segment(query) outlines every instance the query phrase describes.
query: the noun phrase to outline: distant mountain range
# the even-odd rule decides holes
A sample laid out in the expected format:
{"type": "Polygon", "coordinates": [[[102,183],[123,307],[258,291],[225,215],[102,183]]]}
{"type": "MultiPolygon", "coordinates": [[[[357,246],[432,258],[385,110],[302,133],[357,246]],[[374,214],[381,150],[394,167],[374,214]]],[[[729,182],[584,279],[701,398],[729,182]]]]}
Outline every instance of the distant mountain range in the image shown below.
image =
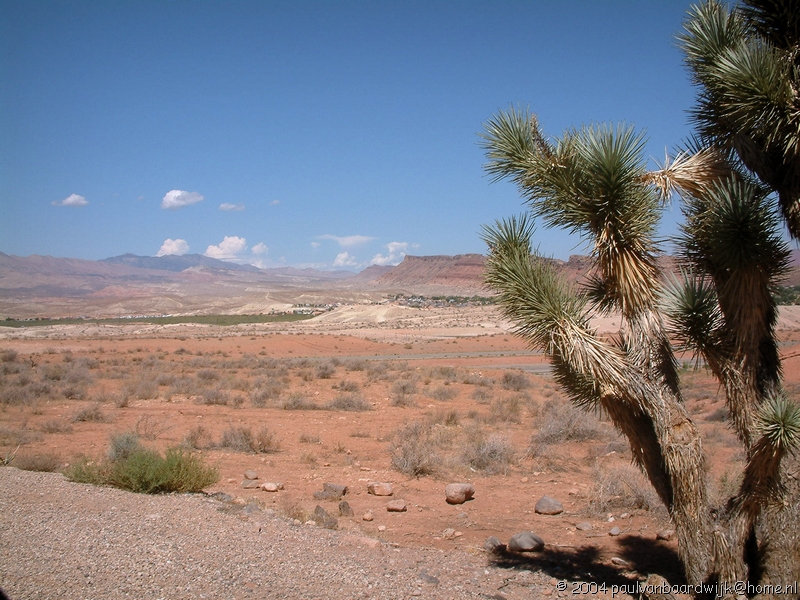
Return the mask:
{"type": "MultiPolygon", "coordinates": [[[[265,269],[222,261],[197,254],[155,257],[126,254],[97,261],[34,255],[22,257],[0,253],[0,317],[67,316],[113,316],[141,314],[248,313],[290,309],[295,304],[377,301],[390,292],[429,295],[488,295],[482,283],[485,256],[477,254],[446,256],[406,256],[398,266],[370,266],[359,273],[287,267],[265,269]]],[[[558,270],[571,281],[581,281],[591,272],[591,260],[583,256],[571,256],[568,261],[552,259],[558,270]]],[[[793,271],[783,285],[800,285],[800,249],[792,252],[793,271]]],[[[674,270],[675,260],[665,256],[663,263],[665,270],[674,270]]]]}

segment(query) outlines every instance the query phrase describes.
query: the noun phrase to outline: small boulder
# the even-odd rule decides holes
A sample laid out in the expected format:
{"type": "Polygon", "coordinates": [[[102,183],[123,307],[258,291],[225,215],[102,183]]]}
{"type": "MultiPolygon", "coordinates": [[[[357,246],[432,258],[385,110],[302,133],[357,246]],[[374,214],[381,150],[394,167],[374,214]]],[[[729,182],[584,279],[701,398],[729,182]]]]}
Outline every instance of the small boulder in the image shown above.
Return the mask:
{"type": "Polygon", "coordinates": [[[621,530],[620,528],[615,526],[609,531],[609,535],[615,537],[620,535],[621,534],[621,530]]]}
{"type": "Polygon", "coordinates": [[[456,530],[452,528],[446,528],[442,533],[442,537],[447,540],[451,540],[455,538],[456,530]]]}
{"type": "Polygon", "coordinates": [[[279,483],[275,482],[265,482],[258,487],[263,490],[269,492],[276,492],[283,489],[283,485],[279,483]]]}
{"type": "Polygon", "coordinates": [[[252,470],[248,470],[244,472],[244,478],[247,480],[254,480],[258,479],[258,475],[256,471],[252,470]]]}
{"type": "Polygon", "coordinates": [[[369,522],[373,521],[374,517],[373,513],[370,511],[366,511],[362,516],[362,520],[368,522],[369,522]]]}
{"type": "Polygon", "coordinates": [[[260,485],[258,481],[254,480],[246,480],[242,481],[241,486],[244,489],[255,489],[259,488],[260,485]]]}
{"type": "Polygon", "coordinates": [[[380,482],[373,482],[368,483],[367,489],[368,493],[377,496],[393,496],[393,487],[390,483],[380,482]]]}
{"type": "Polygon", "coordinates": [[[591,523],[587,522],[582,522],[575,525],[576,529],[580,531],[591,531],[593,527],[591,523]]]}
{"type": "Polygon", "coordinates": [[[469,483],[452,483],[447,485],[445,491],[447,504],[462,504],[470,499],[474,496],[475,490],[473,484],[469,483]]]}
{"type": "Polygon", "coordinates": [[[656,536],[656,540],[669,541],[675,536],[675,531],[671,529],[665,529],[657,532],[656,536]]]}
{"type": "Polygon", "coordinates": [[[407,509],[407,505],[405,500],[392,500],[387,503],[386,508],[387,512],[405,512],[407,509]]]}
{"type": "Polygon", "coordinates": [[[518,533],[511,537],[507,546],[509,551],[518,552],[537,552],[544,549],[545,543],[539,536],[529,531],[527,531],[518,533]]]}
{"type": "Polygon", "coordinates": [[[626,567],[630,564],[625,560],[619,557],[612,557],[611,561],[613,565],[619,566],[626,567]]]}
{"type": "Polygon", "coordinates": [[[345,485],[330,483],[323,483],[323,490],[314,493],[314,498],[318,500],[332,500],[336,501],[341,499],[348,491],[348,487],[345,485]]]}
{"type": "Polygon", "coordinates": [[[317,505],[312,516],[313,521],[319,526],[329,529],[336,529],[338,526],[338,522],[336,518],[331,515],[321,507],[317,505]]]}
{"type": "Polygon", "coordinates": [[[535,504],[535,512],[539,514],[548,515],[556,515],[562,513],[564,509],[562,503],[552,497],[544,496],[535,504]]]}
{"type": "Polygon", "coordinates": [[[348,502],[344,500],[339,502],[339,512],[340,516],[346,517],[350,517],[354,516],[354,513],[348,502]]]}
{"type": "Polygon", "coordinates": [[[489,536],[485,541],[483,545],[484,550],[490,553],[503,553],[506,549],[506,545],[502,543],[500,539],[495,536],[489,536]]]}

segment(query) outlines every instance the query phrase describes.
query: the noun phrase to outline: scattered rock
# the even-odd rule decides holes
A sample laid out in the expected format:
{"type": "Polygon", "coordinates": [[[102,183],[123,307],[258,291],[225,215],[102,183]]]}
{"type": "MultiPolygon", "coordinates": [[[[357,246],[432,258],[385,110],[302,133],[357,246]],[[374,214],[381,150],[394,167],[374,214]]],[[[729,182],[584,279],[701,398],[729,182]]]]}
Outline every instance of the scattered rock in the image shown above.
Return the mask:
{"type": "Polygon", "coordinates": [[[470,483],[452,483],[447,485],[445,490],[446,500],[449,504],[461,504],[473,498],[475,491],[474,486],[470,483]]]}
{"type": "Polygon", "coordinates": [[[362,520],[368,522],[373,521],[374,517],[373,513],[370,511],[366,511],[362,516],[362,520]]]}
{"type": "Polygon", "coordinates": [[[386,508],[387,512],[405,512],[407,509],[407,505],[405,500],[392,500],[387,503],[386,508]]]}
{"type": "Polygon", "coordinates": [[[283,484],[275,482],[265,482],[258,487],[263,490],[269,492],[276,492],[283,489],[283,484]]]}
{"type": "Polygon", "coordinates": [[[442,533],[442,537],[447,540],[451,540],[455,538],[456,530],[451,528],[446,528],[442,533]]]}
{"type": "Polygon", "coordinates": [[[626,567],[629,565],[628,561],[618,557],[612,557],[611,561],[614,565],[626,567]]]}
{"type": "Polygon", "coordinates": [[[261,512],[261,507],[256,503],[255,502],[251,502],[244,507],[243,512],[247,514],[252,514],[261,512]]]}
{"type": "Polygon", "coordinates": [[[318,500],[330,500],[339,501],[347,492],[349,488],[345,485],[330,483],[323,483],[323,490],[314,493],[314,498],[318,500]]]}
{"type": "Polygon", "coordinates": [[[377,529],[378,529],[379,532],[385,532],[387,528],[386,527],[385,525],[379,525],[377,529]]]}
{"type": "Polygon", "coordinates": [[[656,537],[657,540],[669,541],[672,540],[675,534],[675,531],[671,529],[665,529],[657,532],[656,537]]]}
{"type": "Polygon", "coordinates": [[[260,485],[258,481],[254,480],[243,480],[241,486],[244,489],[255,489],[259,488],[260,485]]]}
{"type": "Polygon", "coordinates": [[[346,517],[350,517],[354,516],[354,513],[348,502],[344,500],[339,502],[339,512],[340,516],[346,517]]]}
{"type": "Polygon", "coordinates": [[[313,521],[318,525],[327,529],[336,529],[338,526],[338,522],[336,518],[331,515],[321,507],[317,505],[312,516],[313,521]]]}
{"type": "Polygon", "coordinates": [[[244,478],[247,480],[254,480],[258,479],[258,475],[256,471],[252,470],[246,470],[244,473],[244,478]]]}
{"type": "Polygon", "coordinates": [[[370,482],[367,487],[368,493],[377,496],[393,496],[393,487],[390,483],[380,482],[370,482]]]}
{"type": "Polygon", "coordinates": [[[535,504],[535,512],[539,514],[550,515],[556,515],[562,513],[564,509],[562,503],[555,499],[548,496],[544,496],[535,504]]]}
{"type": "Polygon", "coordinates": [[[418,577],[427,583],[434,585],[437,585],[441,582],[438,578],[429,574],[424,570],[419,572],[418,577]]]}
{"type": "Polygon", "coordinates": [[[576,524],[576,529],[582,531],[589,531],[593,528],[591,523],[587,522],[583,522],[576,524]]]}
{"type": "Polygon", "coordinates": [[[509,551],[518,552],[537,552],[544,549],[545,543],[539,536],[529,531],[527,531],[518,533],[511,537],[507,547],[509,551]]]}
{"type": "Polygon", "coordinates": [[[485,541],[483,545],[484,550],[490,553],[503,553],[506,549],[506,545],[502,543],[500,539],[495,536],[489,536],[485,541]]]}
{"type": "Polygon", "coordinates": [[[609,531],[609,535],[615,537],[620,535],[621,534],[621,530],[620,528],[615,526],[609,531]]]}

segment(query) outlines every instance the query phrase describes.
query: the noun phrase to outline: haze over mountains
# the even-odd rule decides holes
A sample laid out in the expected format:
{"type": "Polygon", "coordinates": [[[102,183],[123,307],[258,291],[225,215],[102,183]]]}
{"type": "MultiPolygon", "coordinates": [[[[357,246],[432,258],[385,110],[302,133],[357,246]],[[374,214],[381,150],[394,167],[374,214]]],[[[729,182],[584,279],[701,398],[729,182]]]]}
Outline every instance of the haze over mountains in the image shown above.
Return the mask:
{"type": "MultiPolygon", "coordinates": [[[[127,254],[97,261],[34,255],[22,257],[0,253],[0,318],[17,318],[83,316],[99,317],[199,313],[258,313],[289,310],[297,304],[325,304],[381,301],[388,294],[455,295],[488,295],[482,284],[484,256],[477,254],[449,256],[408,256],[397,266],[371,266],[359,273],[286,267],[265,269],[223,261],[197,254],[175,255],[156,257],[127,254]]],[[[590,272],[590,259],[573,255],[568,261],[553,260],[556,267],[571,281],[580,281],[590,272]]],[[[800,250],[793,250],[793,272],[784,285],[800,285],[800,250]]],[[[666,258],[666,269],[675,262],[666,258]]]]}

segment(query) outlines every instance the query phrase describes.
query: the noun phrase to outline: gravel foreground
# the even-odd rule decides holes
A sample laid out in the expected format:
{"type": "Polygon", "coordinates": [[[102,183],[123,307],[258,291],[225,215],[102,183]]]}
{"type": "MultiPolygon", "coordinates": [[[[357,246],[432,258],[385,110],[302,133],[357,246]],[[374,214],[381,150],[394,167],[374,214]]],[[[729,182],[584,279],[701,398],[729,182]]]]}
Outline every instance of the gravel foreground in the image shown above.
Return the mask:
{"type": "Polygon", "coordinates": [[[386,599],[416,598],[447,599],[479,598],[508,599],[564,595],[556,591],[555,582],[546,574],[491,567],[485,554],[393,547],[351,532],[326,530],[312,525],[295,525],[289,520],[261,511],[249,513],[203,494],[151,496],[69,482],[61,474],[29,472],[7,467],[0,469],[0,587],[11,600],[151,598],[156,599],[363,598],[386,599]]]}

